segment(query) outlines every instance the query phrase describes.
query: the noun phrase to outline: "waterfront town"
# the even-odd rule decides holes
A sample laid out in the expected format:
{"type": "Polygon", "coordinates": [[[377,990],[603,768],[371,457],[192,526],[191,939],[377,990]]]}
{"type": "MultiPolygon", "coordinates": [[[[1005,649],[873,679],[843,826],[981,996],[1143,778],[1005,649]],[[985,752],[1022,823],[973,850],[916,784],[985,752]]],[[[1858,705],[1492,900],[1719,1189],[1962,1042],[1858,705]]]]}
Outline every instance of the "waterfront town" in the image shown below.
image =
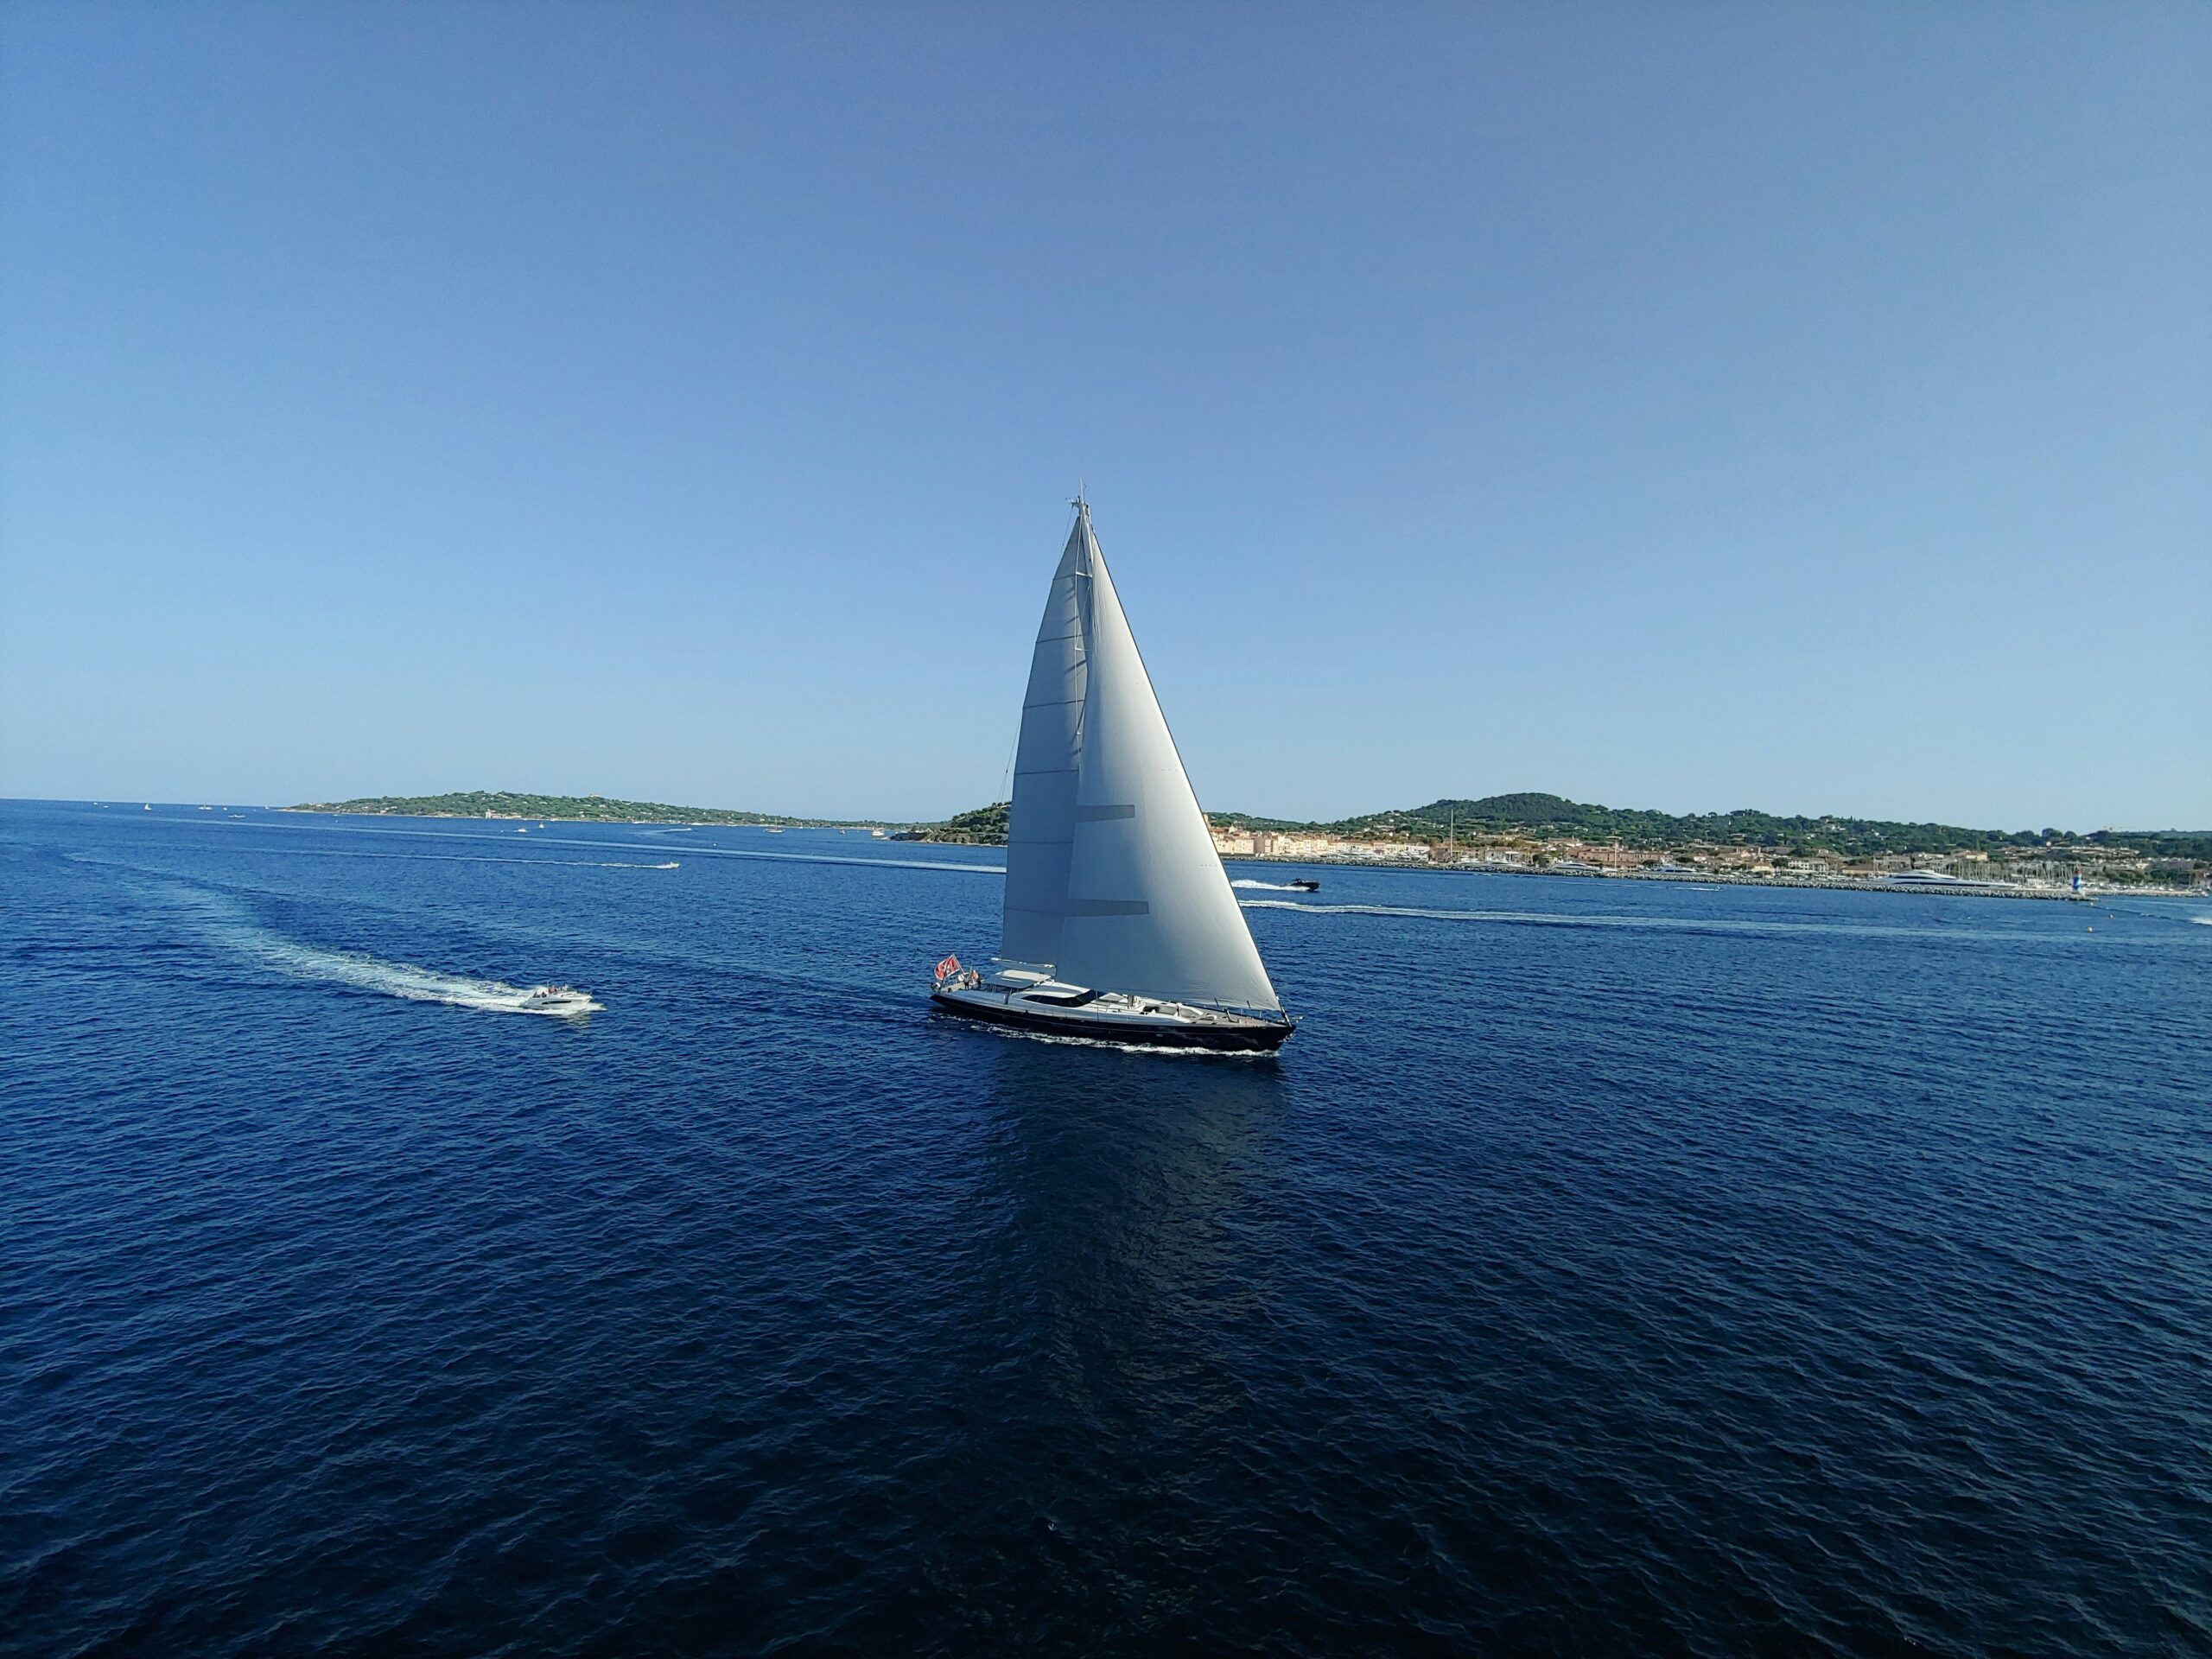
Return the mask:
{"type": "MultiPolygon", "coordinates": [[[[1686,817],[1580,804],[1554,795],[1526,794],[1438,802],[1323,825],[1210,814],[1212,844],[1224,859],[1499,873],[1954,893],[1989,896],[2075,899],[2111,892],[2205,892],[2212,889],[2212,836],[2202,832],[1996,832],[1947,826],[1832,817],[1777,818],[1751,810],[1686,817]]],[[[382,797],[288,807],[288,811],[759,828],[835,828],[905,841],[979,845],[1005,844],[1010,804],[1002,801],[929,824],[835,821],[589,797],[472,791],[427,797],[382,797]]]]}
{"type": "Polygon", "coordinates": [[[2074,899],[2116,891],[2205,890],[2212,868],[2197,858],[2150,856],[2127,846],[2106,846],[2085,840],[2018,849],[1884,854],[1849,857],[1835,853],[1719,843],[1691,843],[1659,849],[1571,836],[1371,837],[1213,822],[1212,843],[1222,857],[1288,862],[1362,864],[1486,872],[1897,890],[1941,890],[1997,896],[2074,899]]]}

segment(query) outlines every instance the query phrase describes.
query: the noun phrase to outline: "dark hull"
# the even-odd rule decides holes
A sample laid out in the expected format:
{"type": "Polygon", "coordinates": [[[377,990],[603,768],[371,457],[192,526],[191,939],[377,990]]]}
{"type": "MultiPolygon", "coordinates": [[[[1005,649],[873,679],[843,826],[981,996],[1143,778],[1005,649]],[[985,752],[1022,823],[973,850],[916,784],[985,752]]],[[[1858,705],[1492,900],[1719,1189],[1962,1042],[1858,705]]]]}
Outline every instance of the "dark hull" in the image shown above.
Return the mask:
{"type": "Polygon", "coordinates": [[[1293,1027],[1255,1021],[1249,1026],[1155,1027],[1134,1032],[1125,1021],[1084,1019],[1078,1014],[1045,1014],[1020,1009],[973,1005],[933,994],[932,1001],[946,1012],[980,1021],[1057,1035],[1123,1045],[1198,1049],[1230,1052],[1269,1052],[1280,1048],[1291,1034],[1293,1027]]]}

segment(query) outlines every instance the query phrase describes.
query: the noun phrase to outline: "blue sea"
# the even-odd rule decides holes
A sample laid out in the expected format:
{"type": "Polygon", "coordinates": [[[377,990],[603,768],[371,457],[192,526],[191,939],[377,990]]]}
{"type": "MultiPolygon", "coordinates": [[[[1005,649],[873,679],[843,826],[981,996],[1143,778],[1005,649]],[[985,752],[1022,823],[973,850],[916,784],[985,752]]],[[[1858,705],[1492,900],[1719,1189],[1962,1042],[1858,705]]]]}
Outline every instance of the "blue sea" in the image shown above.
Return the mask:
{"type": "Polygon", "coordinates": [[[1000,854],[840,834],[322,817],[134,803],[0,809],[0,1650],[42,1655],[2208,1653],[2212,1630],[2212,903],[2152,899],[2073,904],[1324,868],[1318,894],[1242,887],[1254,934],[1301,1030],[1277,1059],[1133,1052],[995,1033],[931,1013],[930,964],[995,944],[1000,854]],[[545,980],[584,986],[603,1007],[579,1022],[518,1011],[520,989],[545,980]]]}

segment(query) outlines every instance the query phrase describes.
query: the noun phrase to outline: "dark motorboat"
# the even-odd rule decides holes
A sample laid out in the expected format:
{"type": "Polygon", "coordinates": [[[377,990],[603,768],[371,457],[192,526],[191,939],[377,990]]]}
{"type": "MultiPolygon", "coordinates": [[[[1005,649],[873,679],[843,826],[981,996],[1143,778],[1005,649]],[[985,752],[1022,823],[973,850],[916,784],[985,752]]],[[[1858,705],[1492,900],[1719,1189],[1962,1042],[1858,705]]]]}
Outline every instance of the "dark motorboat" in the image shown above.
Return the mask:
{"type": "Polygon", "coordinates": [[[963,969],[956,956],[938,963],[932,1002],[948,1014],[1037,1033],[1133,1046],[1265,1052],[1278,1049],[1294,1030],[1268,979],[1173,741],[1092,530],[1087,503],[1077,500],[1077,518],[1055,574],[1034,652],[1013,774],[1001,952],[988,974],[963,969]]]}
{"type": "Polygon", "coordinates": [[[1318,880],[1300,878],[1294,879],[1286,885],[1291,888],[1306,892],[1314,892],[1319,890],[1321,884],[1318,880]]]}

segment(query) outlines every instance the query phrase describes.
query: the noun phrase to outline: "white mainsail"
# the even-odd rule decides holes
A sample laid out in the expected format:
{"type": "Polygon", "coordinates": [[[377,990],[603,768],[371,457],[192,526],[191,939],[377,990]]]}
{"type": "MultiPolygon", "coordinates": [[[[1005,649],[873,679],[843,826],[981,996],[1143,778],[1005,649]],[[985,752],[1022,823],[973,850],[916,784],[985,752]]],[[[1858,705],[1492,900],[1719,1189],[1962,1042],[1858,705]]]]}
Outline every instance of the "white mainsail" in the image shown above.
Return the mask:
{"type": "Polygon", "coordinates": [[[1058,957],[1073,838],[1082,714],[1088,680],[1083,619],[1087,602],[1078,594],[1088,581],[1088,519],[1079,515],[1052,581],[1034,650],[1016,752],[1010,810],[1001,950],[1004,958],[1049,969],[1058,957]]]}
{"type": "Polygon", "coordinates": [[[1050,970],[1064,983],[1224,1007],[1277,1011],[1280,1004],[1224,874],[1091,529],[1087,505],[1077,502],[1077,519],[1052,582],[1025,700],[1010,814],[1002,957],[1050,970]]]}

